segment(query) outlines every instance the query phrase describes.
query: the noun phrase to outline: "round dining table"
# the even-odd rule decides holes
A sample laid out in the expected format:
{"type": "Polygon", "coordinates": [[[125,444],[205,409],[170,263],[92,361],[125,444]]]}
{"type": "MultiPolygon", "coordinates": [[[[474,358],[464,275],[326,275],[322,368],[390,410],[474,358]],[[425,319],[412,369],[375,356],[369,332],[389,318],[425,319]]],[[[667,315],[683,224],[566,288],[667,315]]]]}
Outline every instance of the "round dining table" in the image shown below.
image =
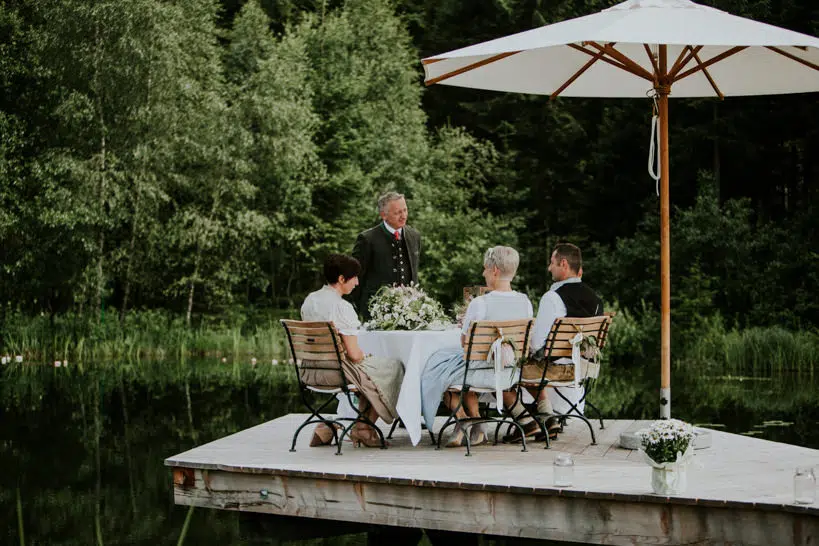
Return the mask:
{"type": "Polygon", "coordinates": [[[403,363],[405,372],[396,408],[399,416],[404,424],[413,445],[418,445],[422,432],[421,377],[429,357],[440,348],[460,348],[461,330],[454,325],[451,329],[442,330],[394,331],[359,331],[358,336],[359,347],[365,352],[378,356],[400,359],[403,363]]]}

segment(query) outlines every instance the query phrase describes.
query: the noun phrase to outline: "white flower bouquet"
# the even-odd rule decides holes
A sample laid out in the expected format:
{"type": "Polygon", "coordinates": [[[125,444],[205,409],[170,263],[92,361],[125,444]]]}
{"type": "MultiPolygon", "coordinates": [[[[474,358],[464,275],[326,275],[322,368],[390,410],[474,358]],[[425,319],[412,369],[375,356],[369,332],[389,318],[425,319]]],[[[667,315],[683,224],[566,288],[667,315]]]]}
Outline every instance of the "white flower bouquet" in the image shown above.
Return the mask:
{"type": "Polygon", "coordinates": [[[695,433],[692,425],[676,419],[654,421],[648,429],[644,429],[639,432],[644,453],[656,464],[674,463],[692,447],[695,433]]]}
{"type": "Polygon", "coordinates": [[[370,301],[369,307],[371,318],[364,326],[367,330],[405,330],[442,329],[447,327],[450,323],[440,303],[428,295],[416,285],[407,286],[383,286],[370,301]]]}
{"type": "Polygon", "coordinates": [[[642,447],[641,451],[646,461],[652,468],[652,487],[655,493],[664,495],[680,493],[686,489],[686,468],[693,455],[693,451],[695,432],[693,426],[680,420],[674,419],[654,421],[648,429],[644,429],[638,432],[641,439],[642,447]]]}

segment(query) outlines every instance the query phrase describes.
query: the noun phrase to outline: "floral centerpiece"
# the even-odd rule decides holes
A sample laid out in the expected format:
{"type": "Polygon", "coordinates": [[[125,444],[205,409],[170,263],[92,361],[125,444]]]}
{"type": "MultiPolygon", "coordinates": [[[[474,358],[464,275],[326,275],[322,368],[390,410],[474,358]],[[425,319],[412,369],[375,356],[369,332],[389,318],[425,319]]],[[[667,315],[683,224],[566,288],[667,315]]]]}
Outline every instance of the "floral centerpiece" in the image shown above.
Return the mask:
{"type": "Polygon", "coordinates": [[[364,325],[367,330],[405,330],[442,329],[447,327],[450,323],[440,303],[428,295],[416,285],[407,286],[384,286],[370,299],[369,310],[372,318],[364,325]]]}
{"type": "Polygon", "coordinates": [[[642,449],[646,462],[652,466],[652,487],[655,493],[664,495],[680,493],[685,490],[687,465],[693,455],[693,448],[695,435],[694,426],[676,419],[654,421],[649,428],[637,432],[641,439],[642,449]]]}

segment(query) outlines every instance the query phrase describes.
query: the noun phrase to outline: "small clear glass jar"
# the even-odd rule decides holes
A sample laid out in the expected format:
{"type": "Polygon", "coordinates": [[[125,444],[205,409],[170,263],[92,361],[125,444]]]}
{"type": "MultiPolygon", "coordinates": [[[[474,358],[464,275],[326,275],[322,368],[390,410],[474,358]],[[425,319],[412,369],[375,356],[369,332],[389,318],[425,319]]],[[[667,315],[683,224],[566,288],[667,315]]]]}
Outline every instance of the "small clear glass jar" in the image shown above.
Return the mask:
{"type": "Polygon", "coordinates": [[[566,453],[560,453],[556,455],[553,463],[554,473],[554,486],[559,487],[568,487],[572,485],[574,473],[574,462],[570,454],[566,453]]]}
{"type": "Polygon", "coordinates": [[[816,481],[813,467],[796,467],[794,475],[794,502],[798,504],[811,504],[815,502],[816,498],[816,481]]]}

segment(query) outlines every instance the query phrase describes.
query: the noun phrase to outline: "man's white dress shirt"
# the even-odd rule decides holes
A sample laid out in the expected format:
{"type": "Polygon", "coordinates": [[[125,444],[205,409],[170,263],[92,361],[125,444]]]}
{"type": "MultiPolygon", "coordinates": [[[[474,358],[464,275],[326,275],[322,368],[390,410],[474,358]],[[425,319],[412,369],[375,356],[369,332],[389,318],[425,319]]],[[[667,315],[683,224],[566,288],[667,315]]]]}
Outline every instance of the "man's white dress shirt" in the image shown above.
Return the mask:
{"type": "MultiPolygon", "coordinates": [[[[553,283],[548,291],[541,298],[531,340],[531,351],[536,351],[545,345],[547,337],[555,320],[566,316],[567,312],[566,306],[556,291],[565,284],[583,282],[580,277],[572,277],[561,281],[553,283]]],[[[560,390],[561,394],[575,403],[583,396],[584,391],[582,387],[578,389],[564,387],[560,388],[551,388],[545,389],[555,412],[562,413],[569,411],[570,407],[564,399],[555,391],[560,390]]],[[[571,359],[566,357],[555,360],[555,364],[572,364],[571,359]]],[[[585,403],[580,403],[577,408],[583,413],[585,403]]]]}

